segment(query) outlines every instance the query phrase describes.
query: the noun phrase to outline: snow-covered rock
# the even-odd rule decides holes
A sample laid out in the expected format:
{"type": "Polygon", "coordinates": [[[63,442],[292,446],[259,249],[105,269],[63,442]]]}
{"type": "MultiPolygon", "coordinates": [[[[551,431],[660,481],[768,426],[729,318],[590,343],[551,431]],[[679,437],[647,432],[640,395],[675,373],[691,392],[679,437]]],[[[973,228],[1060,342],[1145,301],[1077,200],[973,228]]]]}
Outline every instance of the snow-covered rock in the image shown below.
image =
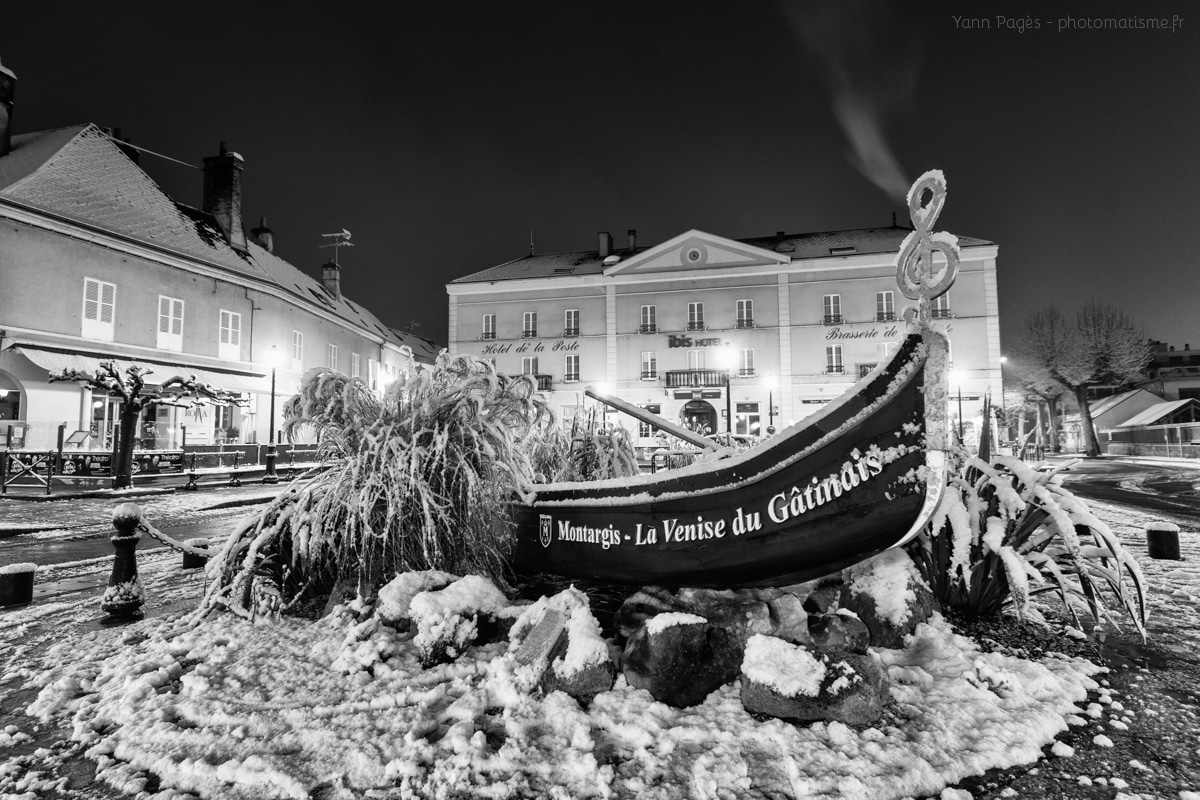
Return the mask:
{"type": "Polygon", "coordinates": [[[935,598],[909,555],[903,549],[891,549],[853,566],[843,571],[844,587],[841,598],[841,607],[854,613],[864,622],[870,632],[871,644],[877,647],[893,649],[903,647],[905,637],[914,632],[919,624],[928,620],[935,606],[935,598]]]}
{"type": "Polygon", "coordinates": [[[659,615],[631,635],[625,647],[622,662],[623,673],[630,686],[647,690],[658,701],[679,708],[698,705],[714,690],[734,680],[739,673],[744,644],[725,628],[713,625],[702,617],[679,612],[670,612],[659,615]]]}
{"type": "Polygon", "coordinates": [[[587,596],[573,587],[550,597],[544,597],[527,607],[514,624],[510,633],[510,652],[518,652],[539,620],[543,619],[547,610],[559,611],[564,619],[563,634],[548,650],[542,675],[539,685],[544,692],[562,691],[578,699],[589,700],[597,694],[611,689],[615,681],[616,669],[609,652],[608,644],[601,634],[601,626],[592,614],[587,596]]]}
{"type": "Polygon", "coordinates": [[[399,574],[379,590],[376,609],[376,613],[382,622],[398,630],[407,630],[410,625],[409,611],[412,600],[418,593],[443,589],[460,578],[458,576],[437,570],[407,572],[399,574]]]}
{"type": "Polygon", "coordinates": [[[807,642],[807,614],[803,609],[801,597],[780,589],[762,589],[720,590],[697,588],[683,588],[673,593],[668,589],[652,586],[644,588],[627,599],[618,610],[616,620],[619,633],[627,642],[635,631],[657,615],[665,613],[684,613],[704,617],[712,626],[724,628],[743,648],[751,635],[768,634],[794,641],[807,642]]]}
{"type": "Polygon", "coordinates": [[[888,680],[883,668],[868,656],[846,652],[821,652],[794,645],[773,637],[754,636],[747,645],[742,665],[741,700],[747,711],[781,718],[808,721],[835,721],[850,725],[868,724],[878,719],[888,698],[888,680]]]}
{"type": "Polygon", "coordinates": [[[427,666],[456,659],[479,637],[481,623],[495,625],[497,619],[509,604],[506,596],[483,576],[468,575],[439,590],[417,592],[409,602],[408,615],[416,631],[413,643],[418,649],[422,664],[427,666]]]}

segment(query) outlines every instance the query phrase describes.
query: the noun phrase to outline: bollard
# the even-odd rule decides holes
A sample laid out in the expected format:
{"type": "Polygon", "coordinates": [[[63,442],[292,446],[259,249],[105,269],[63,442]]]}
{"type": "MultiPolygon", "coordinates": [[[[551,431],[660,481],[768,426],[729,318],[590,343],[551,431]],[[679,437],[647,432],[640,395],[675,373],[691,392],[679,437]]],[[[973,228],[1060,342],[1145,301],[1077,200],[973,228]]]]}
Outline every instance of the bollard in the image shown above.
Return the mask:
{"type": "Polygon", "coordinates": [[[1163,522],[1152,522],[1145,525],[1145,530],[1149,557],[1154,559],[1173,560],[1182,560],[1180,552],[1179,537],[1179,527],[1175,524],[1163,522]]]}
{"type": "Polygon", "coordinates": [[[233,474],[228,485],[231,487],[238,487],[242,484],[237,474],[237,469],[239,468],[240,460],[240,451],[235,449],[234,453],[233,474]]]}
{"type": "Polygon", "coordinates": [[[196,455],[193,451],[191,458],[190,470],[188,479],[183,488],[190,491],[198,489],[196,469],[196,455]]]}
{"type": "Polygon", "coordinates": [[[31,563],[17,563],[0,567],[0,606],[7,606],[28,604],[32,602],[34,579],[37,564],[31,563]]]}
{"type": "MultiPolygon", "coordinates": [[[[183,552],[182,569],[204,568],[208,560],[208,557],[187,552],[183,552]]],[[[208,549],[210,545],[210,540],[206,538],[195,538],[184,541],[184,544],[200,549],[208,549]]]]}
{"type": "Polygon", "coordinates": [[[133,619],[140,619],[144,616],[141,608],[145,601],[145,594],[137,571],[136,548],[140,540],[139,524],[141,517],[141,511],[138,505],[133,503],[122,503],[113,512],[113,524],[117,531],[110,539],[116,551],[111,576],[101,602],[101,610],[113,617],[133,619]]]}

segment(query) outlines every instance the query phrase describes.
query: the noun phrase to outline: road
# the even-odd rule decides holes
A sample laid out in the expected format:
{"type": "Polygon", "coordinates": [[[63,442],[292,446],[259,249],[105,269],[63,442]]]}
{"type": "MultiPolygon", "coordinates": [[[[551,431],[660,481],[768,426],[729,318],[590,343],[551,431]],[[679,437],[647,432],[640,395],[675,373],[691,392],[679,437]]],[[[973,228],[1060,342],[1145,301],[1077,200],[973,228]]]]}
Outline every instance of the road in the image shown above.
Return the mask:
{"type": "Polygon", "coordinates": [[[1152,511],[1159,511],[1186,517],[1200,524],[1200,469],[1185,466],[1161,465],[1101,459],[1083,459],[1063,473],[1065,486],[1078,496],[1085,499],[1112,502],[1152,511]]]}

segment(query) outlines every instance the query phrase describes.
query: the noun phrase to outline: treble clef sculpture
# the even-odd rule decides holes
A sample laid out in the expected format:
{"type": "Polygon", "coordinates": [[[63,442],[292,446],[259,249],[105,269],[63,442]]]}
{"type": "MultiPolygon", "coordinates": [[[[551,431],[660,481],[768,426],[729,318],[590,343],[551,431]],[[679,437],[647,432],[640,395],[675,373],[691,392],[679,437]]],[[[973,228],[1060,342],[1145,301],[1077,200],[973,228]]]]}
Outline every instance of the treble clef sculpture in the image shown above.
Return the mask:
{"type": "Polygon", "coordinates": [[[918,313],[923,322],[930,319],[932,301],[949,290],[956,278],[959,264],[959,251],[956,237],[946,232],[932,232],[932,227],[941,211],[947,191],[945,178],[941,170],[930,170],[921,176],[911,187],[906,198],[914,229],[903,241],[897,259],[897,284],[904,297],[919,301],[918,313]],[[935,264],[935,253],[941,253],[945,260],[944,264],[935,264]],[[922,203],[928,194],[928,203],[922,203]]]}

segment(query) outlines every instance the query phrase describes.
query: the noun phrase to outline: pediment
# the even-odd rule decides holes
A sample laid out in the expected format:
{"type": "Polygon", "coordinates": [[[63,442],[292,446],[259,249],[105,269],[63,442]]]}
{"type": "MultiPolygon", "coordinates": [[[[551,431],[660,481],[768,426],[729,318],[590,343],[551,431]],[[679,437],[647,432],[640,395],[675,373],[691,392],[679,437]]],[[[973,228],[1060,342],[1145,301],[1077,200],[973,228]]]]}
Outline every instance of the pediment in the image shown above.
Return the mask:
{"type": "Polygon", "coordinates": [[[702,271],[729,268],[773,265],[790,263],[790,257],[782,254],[697,230],[691,230],[615,264],[604,271],[606,276],[621,275],[702,271]]]}

